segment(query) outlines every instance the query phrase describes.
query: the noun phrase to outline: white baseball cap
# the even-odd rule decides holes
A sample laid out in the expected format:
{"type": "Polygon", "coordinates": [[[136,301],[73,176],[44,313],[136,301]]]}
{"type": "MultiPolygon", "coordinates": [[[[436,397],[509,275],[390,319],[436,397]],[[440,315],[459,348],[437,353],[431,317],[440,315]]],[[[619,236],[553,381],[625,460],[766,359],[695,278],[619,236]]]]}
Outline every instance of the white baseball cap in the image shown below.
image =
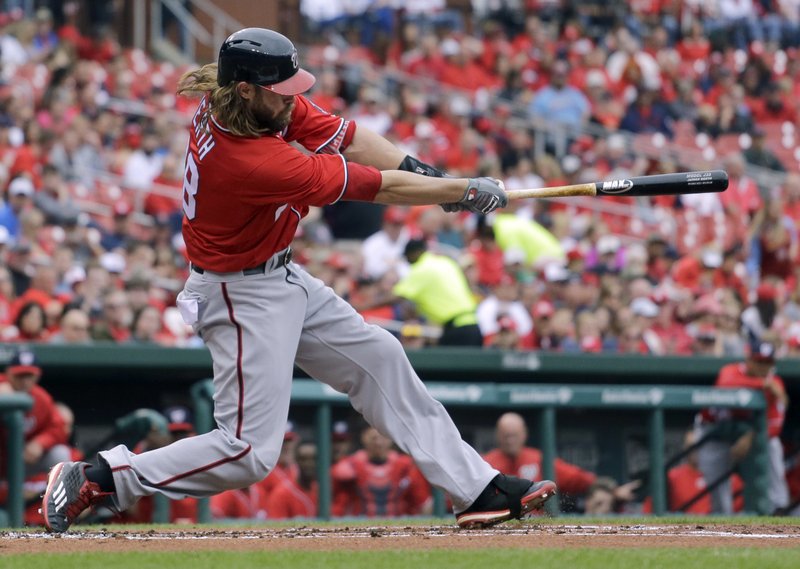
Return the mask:
{"type": "Polygon", "coordinates": [[[8,190],[10,195],[25,195],[30,197],[33,196],[35,190],[32,181],[28,178],[24,176],[19,176],[11,181],[8,190]]]}

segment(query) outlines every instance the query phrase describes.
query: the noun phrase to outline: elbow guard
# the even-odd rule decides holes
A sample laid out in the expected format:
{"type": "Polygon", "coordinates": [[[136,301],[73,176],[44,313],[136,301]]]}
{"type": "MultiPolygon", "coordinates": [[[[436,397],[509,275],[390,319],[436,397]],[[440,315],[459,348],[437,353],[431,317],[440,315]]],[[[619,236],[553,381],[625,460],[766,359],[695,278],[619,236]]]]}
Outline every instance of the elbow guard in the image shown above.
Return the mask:
{"type": "Polygon", "coordinates": [[[407,155],[398,167],[399,170],[411,172],[422,175],[434,177],[445,177],[445,173],[432,166],[429,165],[409,155],[407,155]]]}

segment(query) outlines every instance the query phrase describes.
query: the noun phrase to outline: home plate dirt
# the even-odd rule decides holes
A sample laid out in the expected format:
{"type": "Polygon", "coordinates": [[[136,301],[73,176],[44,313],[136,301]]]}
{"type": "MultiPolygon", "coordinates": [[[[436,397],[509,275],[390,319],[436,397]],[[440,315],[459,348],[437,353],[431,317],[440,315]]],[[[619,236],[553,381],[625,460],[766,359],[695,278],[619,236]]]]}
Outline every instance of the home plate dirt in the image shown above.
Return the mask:
{"type": "Polygon", "coordinates": [[[292,528],[234,528],[176,527],[137,531],[93,529],[82,531],[78,525],[66,534],[48,534],[38,530],[27,532],[0,532],[0,555],[24,553],[57,553],[99,551],[109,552],[138,550],[147,541],[147,551],[246,550],[285,549],[328,550],[467,548],[619,547],[800,547],[800,526],[734,525],[727,524],[677,525],[547,525],[531,523],[521,523],[485,530],[462,530],[454,526],[434,526],[316,527],[309,525],[292,528]]]}

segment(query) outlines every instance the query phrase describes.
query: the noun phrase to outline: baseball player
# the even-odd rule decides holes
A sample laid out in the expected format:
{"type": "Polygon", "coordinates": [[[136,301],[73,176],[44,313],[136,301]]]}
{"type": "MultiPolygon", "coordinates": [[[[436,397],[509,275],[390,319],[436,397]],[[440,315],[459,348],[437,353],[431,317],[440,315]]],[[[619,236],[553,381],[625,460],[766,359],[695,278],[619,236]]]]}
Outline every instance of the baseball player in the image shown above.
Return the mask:
{"type": "Polygon", "coordinates": [[[392,441],[378,432],[375,428],[369,426],[361,432],[362,449],[336,463],[331,470],[334,487],[332,512],[334,516],[357,515],[393,517],[425,513],[425,505],[430,502],[430,491],[426,482],[413,474],[416,468],[412,460],[406,455],[397,452],[392,449],[392,441]]]}
{"type": "MultiPolygon", "coordinates": [[[[528,431],[524,418],[517,413],[509,412],[500,416],[496,424],[495,432],[497,447],[484,454],[486,460],[501,472],[518,475],[527,479],[537,480],[542,474],[542,454],[540,450],[526,445],[528,431]]],[[[596,474],[557,458],[554,462],[555,476],[558,486],[564,494],[576,496],[585,494],[597,479],[596,474]]],[[[632,501],[634,492],[639,485],[639,480],[615,486],[613,491],[614,499],[620,502],[632,501]]]]}
{"type": "Polygon", "coordinates": [[[494,179],[437,177],[442,174],[400,151],[392,143],[349,120],[324,113],[303,96],[316,79],[298,65],[298,53],[289,39],[269,29],[247,28],[234,33],[221,45],[218,61],[183,76],[178,93],[202,96],[191,124],[183,188],[183,235],[192,269],[177,302],[184,318],[205,342],[213,358],[216,430],[135,456],[123,444],[99,454],[97,463],[61,462],[51,470],[42,508],[48,530],[63,533],[83,510],[110,497],[117,509],[125,509],[144,496],[160,493],[172,498],[205,496],[259,482],[271,471],[278,458],[288,413],[294,365],[349,397],[352,404],[373,426],[411,455],[427,479],[450,494],[459,526],[481,527],[516,518],[541,505],[556,492],[555,484],[502,476],[465,443],[442,405],[431,397],[413,369],[400,343],[386,330],[366,324],[353,308],[292,260],[289,245],[301,219],[312,207],[348,200],[402,205],[443,204],[443,209],[485,214],[507,204],[507,195],[494,179]]]}
{"type": "Polygon", "coordinates": [[[291,480],[286,480],[271,493],[267,501],[267,511],[270,519],[308,518],[316,517],[318,510],[318,490],[316,457],[317,453],[316,444],[309,442],[301,442],[296,446],[295,457],[299,471],[297,479],[291,480]]]}
{"type": "MultiPolygon", "coordinates": [[[[789,494],[786,482],[783,449],[780,438],[789,401],[782,379],[774,373],[776,345],[769,341],[756,341],[751,344],[749,354],[744,362],[732,363],[721,368],[714,387],[727,388],[744,388],[762,390],[766,401],[769,467],[769,483],[768,495],[774,511],[780,511],[789,505],[789,494]]],[[[697,437],[713,436],[698,449],[698,467],[708,483],[713,485],[749,454],[752,445],[753,431],[747,422],[751,416],[750,412],[716,408],[702,410],[697,417],[697,437]]],[[[711,490],[712,513],[730,514],[734,511],[733,494],[730,477],[711,490]]]]}

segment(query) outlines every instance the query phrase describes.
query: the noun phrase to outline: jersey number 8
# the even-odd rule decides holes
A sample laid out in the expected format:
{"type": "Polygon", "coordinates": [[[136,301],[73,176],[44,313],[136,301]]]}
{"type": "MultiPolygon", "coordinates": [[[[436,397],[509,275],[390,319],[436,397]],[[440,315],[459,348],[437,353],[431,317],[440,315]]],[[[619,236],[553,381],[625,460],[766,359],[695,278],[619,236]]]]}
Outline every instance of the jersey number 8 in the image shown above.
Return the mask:
{"type": "Polygon", "coordinates": [[[187,153],[186,165],[184,174],[183,189],[183,210],[187,219],[192,220],[196,214],[196,203],[195,196],[198,190],[198,185],[199,181],[198,170],[191,152],[187,153]]]}

